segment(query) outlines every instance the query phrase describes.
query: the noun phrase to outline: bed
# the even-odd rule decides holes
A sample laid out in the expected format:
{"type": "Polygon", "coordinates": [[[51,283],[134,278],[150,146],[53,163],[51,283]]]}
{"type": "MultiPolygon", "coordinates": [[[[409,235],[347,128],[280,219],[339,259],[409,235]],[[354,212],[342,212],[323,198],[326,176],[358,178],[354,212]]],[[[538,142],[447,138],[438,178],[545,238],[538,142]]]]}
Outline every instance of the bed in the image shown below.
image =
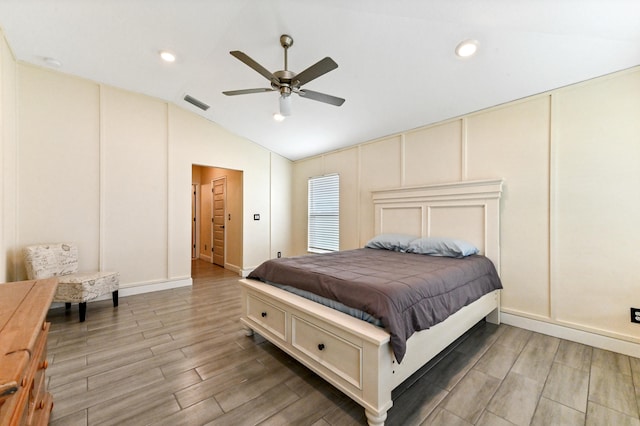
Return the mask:
{"type": "MultiPolygon", "coordinates": [[[[240,279],[242,298],[242,313],[241,322],[248,336],[255,331],[325,379],[364,408],[369,425],[383,425],[389,409],[393,404],[391,394],[394,389],[483,318],[493,323],[499,323],[500,290],[490,291],[429,328],[412,334],[404,342],[404,350],[400,355],[390,332],[385,329],[269,284],[252,279],[240,279]]],[[[384,190],[372,192],[375,235],[400,234],[422,237],[452,237],[472,243],[484,257],[489,258],[499,275],[500,268],[500,202],[503,180],[483,180],[384,190]]]]}

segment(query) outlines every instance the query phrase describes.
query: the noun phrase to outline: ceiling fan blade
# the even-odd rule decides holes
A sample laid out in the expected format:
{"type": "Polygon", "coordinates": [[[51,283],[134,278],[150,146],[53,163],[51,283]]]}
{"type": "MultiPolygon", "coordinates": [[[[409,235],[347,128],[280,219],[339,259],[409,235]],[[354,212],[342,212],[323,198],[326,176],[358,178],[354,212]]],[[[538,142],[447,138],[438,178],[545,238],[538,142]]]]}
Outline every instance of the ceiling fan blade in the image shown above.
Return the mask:
{"type": "Polygon", "coordinates": [[[298,74],[296,76],[294,79],[294,85],[299,87],[337,68],[338,66],[330,57],[326,57],[298,74]]]}
{"type": "Polygon", "coordinates": [[[329,104],[337,106],[341,106],[345,101],[345,99],[340,98],[330,95],[322,93],[309,90],[300,89],[297,93],[302,97],[317,101],[323,102],[329,104]]]}
{"type": "Polygon", "coordinates": [[[270,88],[258,88],[254,89],[247,89],[237,90],[227,91],[221,92],[224,94],[228,96],[232,96],[239,95],[256,93],[269,92],[274,91],[274,89],[270,88]]]}
{"type": "Polygon", "coordinates": [[[256,71],[270,81],[278,86],[280,85],[278,78],[265,68],[254,60],[244,53],[240,51],[231,51],[230,54],[238,59],[256,71]]]}

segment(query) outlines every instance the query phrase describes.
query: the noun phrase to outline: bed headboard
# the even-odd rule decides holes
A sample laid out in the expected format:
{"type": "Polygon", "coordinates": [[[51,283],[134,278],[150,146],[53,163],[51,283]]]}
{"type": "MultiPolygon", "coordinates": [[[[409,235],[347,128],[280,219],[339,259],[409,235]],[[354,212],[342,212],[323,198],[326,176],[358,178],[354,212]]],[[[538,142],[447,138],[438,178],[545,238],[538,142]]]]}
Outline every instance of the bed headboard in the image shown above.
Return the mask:
{"type": "Polygon", "coordinates": [[[466,240],[477,246],[480,252],[492,260],[500,273],[500,199],[502,191],[503,179],[494,180],[470,181],[373,191],[372,195],[375,213],[375,234],[390,233],[399,233],[427,237],[448,237],[466,240]]]}

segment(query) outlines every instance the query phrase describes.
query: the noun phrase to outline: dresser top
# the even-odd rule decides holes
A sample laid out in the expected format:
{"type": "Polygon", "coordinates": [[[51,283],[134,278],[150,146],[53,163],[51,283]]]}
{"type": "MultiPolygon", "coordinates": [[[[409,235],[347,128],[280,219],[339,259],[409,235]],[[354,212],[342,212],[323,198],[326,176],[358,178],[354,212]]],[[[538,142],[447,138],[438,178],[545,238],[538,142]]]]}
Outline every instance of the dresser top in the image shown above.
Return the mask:
{"type": "Polygon", "coordinates": [[[12,389],[21,376],[29,361],[36,340],[42,328],[57,286],[57,278],[44,279],[0,284],[0,399],[8,389],[12,389]]]}

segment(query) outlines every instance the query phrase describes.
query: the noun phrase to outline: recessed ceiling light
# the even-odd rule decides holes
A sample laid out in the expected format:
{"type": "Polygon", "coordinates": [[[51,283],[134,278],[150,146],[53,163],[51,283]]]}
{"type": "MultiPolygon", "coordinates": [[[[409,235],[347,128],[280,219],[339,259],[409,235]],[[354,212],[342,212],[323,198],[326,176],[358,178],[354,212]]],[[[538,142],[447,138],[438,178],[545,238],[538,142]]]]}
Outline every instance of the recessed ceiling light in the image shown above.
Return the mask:
{"type": "Polygon", "coordinates": [[[460,57],[469,57],[475,54],[477,50],[478,46],[478,40],[465,40],[458,44],[455,50],[456,54],[460,57]]]}
{"type": "Polygon", "coordinates": [[[43,60],[47,65],[58,68],[62,65],[61,61],[58,60],[54,58],[48,57],[43,58],[43,60]]]}
{"type": "Polygon", "coordinates": [[[169,63],[175,62],[176,58],[176,56],[172,53],[168,51],[160,51],[160,57],[166,62],[171,62],[169,63]]]}

